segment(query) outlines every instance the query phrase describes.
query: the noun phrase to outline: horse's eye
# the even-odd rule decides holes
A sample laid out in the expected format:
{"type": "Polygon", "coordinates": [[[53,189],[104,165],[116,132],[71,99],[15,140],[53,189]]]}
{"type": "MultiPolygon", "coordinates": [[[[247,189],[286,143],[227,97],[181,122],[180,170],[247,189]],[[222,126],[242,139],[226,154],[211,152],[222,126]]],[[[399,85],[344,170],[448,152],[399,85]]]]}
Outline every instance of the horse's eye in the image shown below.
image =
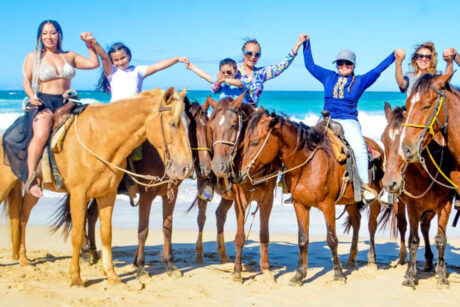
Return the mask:
{"type": "Polygon", "coordinates": [[[258,146],[259,144],[259,142],[257,141],[253,142],[249,145],[254,146],[258,146]]]}
{"type": "Polygon", "coordinates": [[[431,108],[432,106],[433,105],[428,105],[423,107],[422,106],[422,110],[426,110],[431,108]]]}
{"type": "Polygon", "coordinates": [[[176,127],[176,124],[173,122],[169,122],[169,125],[173,127],[176,127]]]}
{"type": "Polygon", "coordinates": [[[232,125],[231,128],[237,130],[238,129],[238,125],[232,125]]]}

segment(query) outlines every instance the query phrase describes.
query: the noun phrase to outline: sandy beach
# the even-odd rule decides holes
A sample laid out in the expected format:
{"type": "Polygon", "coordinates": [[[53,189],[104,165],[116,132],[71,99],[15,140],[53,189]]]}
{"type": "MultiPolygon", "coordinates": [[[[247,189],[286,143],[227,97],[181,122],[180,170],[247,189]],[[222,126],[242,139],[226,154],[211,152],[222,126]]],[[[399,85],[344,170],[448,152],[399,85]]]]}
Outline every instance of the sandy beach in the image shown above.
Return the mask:
{"type": "MultiPolygon", "coordinates": [[[[289,280],[293,275],[296,267],[298,253],[296,235],[272,234],[269,250],[272,271],[278,281],[273,285],[268,285],[264,281],[258,265],[259,248],[256,231],[251,233],[251,237],[243,252],[244,271],[242,284],[231,280],[232,263],[220,264],[216,252],[215,231],[209,230],[204,232],[204,264],[194,264],[196,231],[175,230],[173,234],[173,247],[177,266],[183,275],[179,278],[166,276],[164,265],[160,261],[162,250],[162,236],[160,231],[152,229],[147,242],[146,268],[150,276],[137,279],[132,264],[137,242],[135,229],[114,229],[113,242],[113,253],[116,270],[122,280],[121,284],[109,285],[104,277],[100,263],[92,266],[82,260],[82,277],[86,285],[82,288],[70,288],[69,269],[71,250],[70,242],[64,242],[59,234],[50,235],[48,227],[32,226],[28,228],[28,255],[32,263],[27,267],[20,267],[16,261],[11,260],[11,251],[7,226],[0,226],[0,300],[2,306],[101,306],[142,304],[166,306],[209,306],[213,305],[244,306],[272,306],[302,304],[317,306],[386,306],[390,305],[453,306],[460,304],[460,238],[450,238],[446,252],[450,289],[438,288],[435,272],[423,272],[423,247],[418,251],[418,285],[415,291],[401,285],[407,265],[396,265],[398,242],[380,237],[377,241],[377,257],[378,269],[367,267],[368,239],[360,240],[357,267],[353,270],[345,269],[348,280],[346,284],[334,282],[329,249],[323,236],[311,238],[309,254],[309,268],[308,275],[302,287],[289,286],[289,280]]],[[[346,263],[351,238],[340,236],[339,252],[342,263],[346,263]]],[[[234,255],[233,237],[235,232],[227,231],[226,236],[228,255],[234,255]]]]}

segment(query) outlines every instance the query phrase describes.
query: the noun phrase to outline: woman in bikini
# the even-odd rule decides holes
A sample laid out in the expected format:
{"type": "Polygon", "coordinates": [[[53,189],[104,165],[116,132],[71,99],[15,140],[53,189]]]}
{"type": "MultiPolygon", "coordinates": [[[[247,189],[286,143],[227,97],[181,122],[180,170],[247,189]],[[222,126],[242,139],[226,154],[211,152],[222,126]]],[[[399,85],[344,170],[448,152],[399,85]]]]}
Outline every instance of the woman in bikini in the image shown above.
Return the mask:
{"type": "Polygon", "coordinates": [[[63,93],[70,88],[71,80],[75,75],[75,69],[94,69],[100,66],[95,49],[101,48],[89,32],[83,32],[80,36],[87,46],[89,53],[89,59],[74,52],[68,51],[63,51],[62,46],[63,34],[60,25],[55,20],[45,20],[38,26],[36,49],[26,56],[23,69],[23,83],[24,89],[29,99],[25,115],[17,120],[5,133],[3,141],[6,160],[11,167],[16,176],[24,182],[26,191],[36,197],[44,196],[36,180],[36,167],[44,147],[48,140],[51,128],[53,124],[55,110],[63,104],[63,93]]]}

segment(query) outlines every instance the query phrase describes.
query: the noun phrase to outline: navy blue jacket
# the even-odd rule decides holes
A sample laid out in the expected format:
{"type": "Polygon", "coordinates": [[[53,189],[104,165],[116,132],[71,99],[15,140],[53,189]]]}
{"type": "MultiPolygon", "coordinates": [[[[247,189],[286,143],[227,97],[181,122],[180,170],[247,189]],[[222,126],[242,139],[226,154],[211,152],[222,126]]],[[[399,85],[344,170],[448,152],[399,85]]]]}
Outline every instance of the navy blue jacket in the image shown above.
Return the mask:
{"type": "Polygon", "coordinates": [[[358,112],[357,108],[358,100],[366,89],[373,84],[385,69],[394,62],[395,58],[393,52],[376,67],[367,73],[363,75],[354,76],[355,79],[352,85],[353,76],[343,77],[334,71],[326,69],[315,64],[312,55],[311,50],[310,39],[304,43],[304,50],[303,48],[305,66],[308,71],[318,80],[324,85],[325,99],[324,110],[330,111],[332,119],[353,119],[357,120],[358,112]]]}

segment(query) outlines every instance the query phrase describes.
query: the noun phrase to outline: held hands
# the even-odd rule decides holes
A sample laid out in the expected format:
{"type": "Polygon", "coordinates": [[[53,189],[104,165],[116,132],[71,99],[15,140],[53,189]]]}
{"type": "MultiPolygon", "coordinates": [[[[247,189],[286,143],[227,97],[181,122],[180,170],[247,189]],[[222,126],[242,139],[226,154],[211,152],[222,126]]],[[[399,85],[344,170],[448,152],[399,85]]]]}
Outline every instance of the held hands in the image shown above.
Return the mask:
{"type": "Polygon", "coordinates": [[[454,48],[446,48],[443,53],[443,57],[446,62],[450,62],[454,60],[456,55],[456,49],[454,48]]]}
{"type": "Polygon", "coordinates": [[[405,50],[401,49],[396,49],[394,52],[394,54],[396,61],[401,62],[405,59],[405,50]]]}
{"type": "Polygon", "coordinates": [[[299,36],[299,37],[296,44],[298,46],[302,45],[305,41],[309,39],[309,36],[303,33],[302,32],[299,36]]]}
{"type": "Polygon", "coordinates": [[[189,60],[187,59],[189,58],[183,57],[177,57],[177,61],[180,62],[186,63],[185,64],[186,68],[189,69],[190,69],[190,64],[191,64],[189,60]]]}
{"type": "Polygon", "coordinates": [[[93,36],[91,32],[83,32],[80,34],[80,38],[84,41],[88,48],[93,47],[93,46],[96,41],[96,40],[93,36]]]}

